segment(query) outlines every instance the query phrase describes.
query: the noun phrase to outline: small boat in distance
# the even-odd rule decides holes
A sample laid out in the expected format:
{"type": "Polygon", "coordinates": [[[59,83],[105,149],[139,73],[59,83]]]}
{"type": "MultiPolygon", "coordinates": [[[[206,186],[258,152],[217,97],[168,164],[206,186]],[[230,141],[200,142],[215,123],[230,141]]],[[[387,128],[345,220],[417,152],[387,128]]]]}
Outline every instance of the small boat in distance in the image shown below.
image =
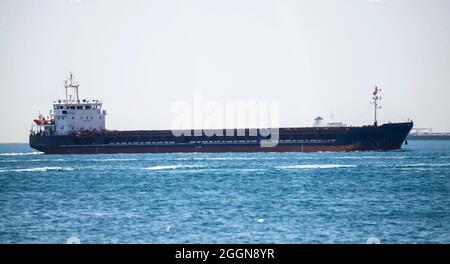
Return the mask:
{"type": "Polygon", "coordinates": [[[47,154],[88,154],[111,153],[160,153],[183,152],[301,152],[391,150],[400,149],[402,145],[413,126],[413,122],[377,124],[377,109],[380,108],[378,103],[381,98],[377,92],[382,91],[376,87],[372,97],[375,111],[375,124],[358,127],[336,126],[290,127],[271,129],[277,133],[275,138],[257,129],[225,129],[191,130],[157,130],[117,131],[107,130],[105,126],[106,111],[102,109],[102,102],[98,100],[79,99],[78,90],[79,84],[74,81],[71,72],[69,78],[65,80],[66,98],[55,102],[48,118],[40,116],[35,120],[29,136],[29,143],[32,148],[47,154]],[[73,89],[75,95],[69,95],[68,89],[73,89]]]}

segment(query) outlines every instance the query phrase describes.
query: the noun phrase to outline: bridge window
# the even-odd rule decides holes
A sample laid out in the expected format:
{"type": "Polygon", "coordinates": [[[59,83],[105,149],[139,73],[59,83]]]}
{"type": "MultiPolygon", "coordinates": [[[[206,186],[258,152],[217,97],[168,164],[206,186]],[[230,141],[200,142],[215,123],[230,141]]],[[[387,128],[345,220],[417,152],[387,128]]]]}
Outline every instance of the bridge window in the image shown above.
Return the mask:
{"type": "Polygon", "coordinates": [[[91,109],[91,106],[85,106],[86,111],[87,110],[91,109]]]}
{"type": "Polygon", "coordinates": [[[77,109],[83,109],[83,107],[81,106],[77,106],[77,109]]]}
{"type": "Polygon", "coordinates": [[[67,112],[68,111],[64,110],[63,109],[62,114],[67,114],[67,112]]]}
{"type": "Polygon", "coordinates": [[[75,109],[75,106],[70,106],[70,109],[75,109]]]}

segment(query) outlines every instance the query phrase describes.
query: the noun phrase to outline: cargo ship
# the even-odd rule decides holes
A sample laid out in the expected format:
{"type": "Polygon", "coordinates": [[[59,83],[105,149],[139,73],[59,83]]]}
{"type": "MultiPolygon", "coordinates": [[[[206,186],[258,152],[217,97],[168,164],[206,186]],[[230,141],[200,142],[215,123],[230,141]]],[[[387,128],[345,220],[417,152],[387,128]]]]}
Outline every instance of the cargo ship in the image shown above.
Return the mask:
{"type": "Polygon", "coordinates": [[[413,126],[413,122],[377,124],[377,111],[379,104],[381,90],[376,87],[372,97],[375,111],[375,122],[370,125],[354,127],[341,125],[335,126],[325,126],[320,124],[320,118],[316,119],[315,125],[311,127],[288,127],[264,129],[254,129],[250,128],[240,129],[150,130],[118,131],[106,129],[105,122],[107,113],[102,108],[102,101],[96,100],[80,99],[78,94],[79,84],[75,82],[71,72],[69,78],[64,81],[65,93],[65,99],[53,101],[53,108],[47,117],[40,114],[34,121],[29,137],[29,143],[32,148],[47,154],[90,154],[113,153],[162,153],[185,152],[308,152],[331,151],[366,151],[375,150],[382,151],[400,149],[413,126]]]}

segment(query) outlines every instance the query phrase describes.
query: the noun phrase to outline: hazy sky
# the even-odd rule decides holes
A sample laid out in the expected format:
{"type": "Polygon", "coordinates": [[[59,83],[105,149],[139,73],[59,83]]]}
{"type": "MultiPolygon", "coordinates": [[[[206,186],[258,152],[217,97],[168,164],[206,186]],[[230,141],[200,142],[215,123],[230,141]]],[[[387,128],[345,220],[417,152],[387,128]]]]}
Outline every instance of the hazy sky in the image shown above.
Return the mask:
{"type": "Polygon", "coordinates": [[[0,142],[26,142],[32,119],[40,112],[47,113],[53,100],[64,97],[63,80],[71,70],[80,82],[81,97],[102,99],[108,112],[107,127],[113,129],[169,129],[173,115],[171,108],[174,101],[181,100],[192,102],[194,93],[202,93],[204,100],[249,100],[278,101],[280,108],[280,125],[285,126],[310,126],[317,115],[354,125],[373,123],[373,111],[369,101],[375,83],[384,90],[379,122],[415,120],[415,127],[431,127],[435,131],[450,131],[450,0],[352,0],[270,1],[258,0],[152,1],[0,0],[0,90],[2,121],[0,132],[0,142]]]}

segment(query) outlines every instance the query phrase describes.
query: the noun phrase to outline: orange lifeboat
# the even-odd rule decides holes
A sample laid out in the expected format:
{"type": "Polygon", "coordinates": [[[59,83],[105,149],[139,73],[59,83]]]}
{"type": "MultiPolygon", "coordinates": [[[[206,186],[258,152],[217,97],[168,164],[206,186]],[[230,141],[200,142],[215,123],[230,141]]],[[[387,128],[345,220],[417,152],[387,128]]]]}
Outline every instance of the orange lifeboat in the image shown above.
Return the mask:
{"type": "Polygon", "coordinates": [[[34,123],[36,123],[36,125],[41,125],[42,121],[43,120],[38,119],[34,119],[34,123]]]}
{"type": "Polygon", "coordinates": [[[49,120],[44,118],[38,118],[40,119],[35,119],[33,120],[36,125],[45,125],[49,124],[49,120]]]}

